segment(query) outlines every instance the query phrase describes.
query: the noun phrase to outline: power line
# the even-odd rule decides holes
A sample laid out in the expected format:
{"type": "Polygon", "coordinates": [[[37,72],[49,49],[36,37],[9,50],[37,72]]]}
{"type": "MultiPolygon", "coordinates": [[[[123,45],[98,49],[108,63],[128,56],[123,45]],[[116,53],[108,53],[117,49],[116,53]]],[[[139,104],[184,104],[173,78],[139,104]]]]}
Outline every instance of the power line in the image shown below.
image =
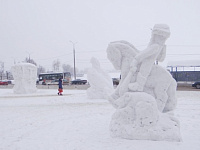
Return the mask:
{"type": "Polygon", "coordinates": [[[184,55],[196,55],[194,56],[199,55],[200,55],[200,54],[166,54],[169,55],[177,55],[175,56],[179,55],[177,56],[184,55]]]}
{"type": "Polygon", "coordinates": [[[100,51],[87,51],[75,52],[78,53],[84,53],[97,52],[105,52],[105,50],[100,50],[102,51],[98,50],[100,51]]]}
{"type": "MultiPolygon", "coordinates": [[[[168,45],[167,43],[167,46],[174,47],[200,47],[200,45],[168,45]]],[[[136,45],[135,47],[149,46],[148,45],[148,44],[145,44],[141,45],[136,45]]]]}
{"type": "Polygon", "coordinates": [[[56,58],[63,57],[74,53],[68,53],[68,54],[56,56],[52,57],[39,59],[34,59],[37,60],[46,60],[56,58]]]}
{"type": "Polygon", "coordinates": [[[171,46],[184,47],[200,47],[200,45],[168,45],[166,46],[171,46]]]}

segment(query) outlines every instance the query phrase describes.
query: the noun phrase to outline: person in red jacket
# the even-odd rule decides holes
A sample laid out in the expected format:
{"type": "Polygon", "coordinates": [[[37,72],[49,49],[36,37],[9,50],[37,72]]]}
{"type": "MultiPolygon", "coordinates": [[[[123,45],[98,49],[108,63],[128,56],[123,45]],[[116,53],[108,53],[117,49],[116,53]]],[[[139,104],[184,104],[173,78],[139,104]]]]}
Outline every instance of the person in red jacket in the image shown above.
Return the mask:
{"type": "Polygon", "coordinates": [[[59,86],[58,89],[58,95],[62,95],[63,90],[62,83],[62,79],[60,77],[58,85],[59,86]]]}

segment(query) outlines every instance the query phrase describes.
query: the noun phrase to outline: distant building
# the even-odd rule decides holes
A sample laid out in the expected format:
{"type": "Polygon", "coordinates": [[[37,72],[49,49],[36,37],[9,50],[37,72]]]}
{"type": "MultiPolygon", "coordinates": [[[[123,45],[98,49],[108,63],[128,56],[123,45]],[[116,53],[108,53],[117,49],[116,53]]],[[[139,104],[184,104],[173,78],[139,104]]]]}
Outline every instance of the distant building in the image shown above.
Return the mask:
{"type": "Polygon", "coordinates": [[[200,81],[200,60],[187,60],[185,61],[177,61],[169,62],[167,67],[170,72],[175,80],[178,82],[181,81],[189,82],[200,81]]]}

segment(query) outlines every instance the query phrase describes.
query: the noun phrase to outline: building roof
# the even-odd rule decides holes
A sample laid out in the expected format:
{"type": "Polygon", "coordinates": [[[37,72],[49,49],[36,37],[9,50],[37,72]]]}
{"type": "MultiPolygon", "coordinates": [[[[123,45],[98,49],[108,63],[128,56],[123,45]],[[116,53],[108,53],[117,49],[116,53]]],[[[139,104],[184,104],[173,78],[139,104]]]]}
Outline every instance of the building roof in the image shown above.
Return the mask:
{"type": "Polygon", "coordinates": [[[185,60],[181,61],[169,61],[167,65],[167,67],[200,67],[200,60],[185,60]]]}

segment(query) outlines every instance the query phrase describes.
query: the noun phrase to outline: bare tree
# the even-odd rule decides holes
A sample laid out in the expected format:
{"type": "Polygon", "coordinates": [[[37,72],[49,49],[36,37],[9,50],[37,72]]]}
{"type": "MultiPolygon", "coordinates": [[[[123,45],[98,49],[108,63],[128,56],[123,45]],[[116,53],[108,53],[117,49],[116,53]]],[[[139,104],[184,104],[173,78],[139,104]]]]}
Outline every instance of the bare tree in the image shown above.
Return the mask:
{"type": "Polygon", "coordinates": [[[71,66],[67,64],[68,65],[64,64],[62,66],[64,72],[71,72],[72,68],[71,66]]]}
{"type": "Polygon", "coordinates": [[[4,62],[1,62],[0,60],[0,73],[1,79],[2,81],[4,70],[4,62]]]}
{"type": "Polygon", "coordinates": [[[89,68],[84,68],[84,69],[79,71],[79,73],[86,74],[87,73],[89,68]]]}
{"type": "Polygon", "coordinates": [[[37,66],[37,64],[32,58],[31,60],[29,56],[29,59],[27,56],[25,59],[25,62],[33,64],[36,66],[37,66]]]}
{"type": "Polygon", "coordinates": [[[53,71],[59,71],[60,66],[60,62],[57,58],[57,60],[54,60],[52,65],[53,69],[53,71]]]}
{"type": "Polygon", "coordinates": [[[45,68],[44,67],[39,65],[39,67],[37,68],[37,72],[38,76],[40,73],[44,73],[45,72],[45,68]]]}
{"type": "MultiPolygon", "coordinates": [[[[63,71],[64,72],[70,72],[73,77],[74,73],[74,69],[75,68],[71,67],[71,65],[66,64],[68,65],[64,64],[62,65],[63,71]]],[[[78,68],[76,68],[76,72],[78,72],[78,68]]]]}

